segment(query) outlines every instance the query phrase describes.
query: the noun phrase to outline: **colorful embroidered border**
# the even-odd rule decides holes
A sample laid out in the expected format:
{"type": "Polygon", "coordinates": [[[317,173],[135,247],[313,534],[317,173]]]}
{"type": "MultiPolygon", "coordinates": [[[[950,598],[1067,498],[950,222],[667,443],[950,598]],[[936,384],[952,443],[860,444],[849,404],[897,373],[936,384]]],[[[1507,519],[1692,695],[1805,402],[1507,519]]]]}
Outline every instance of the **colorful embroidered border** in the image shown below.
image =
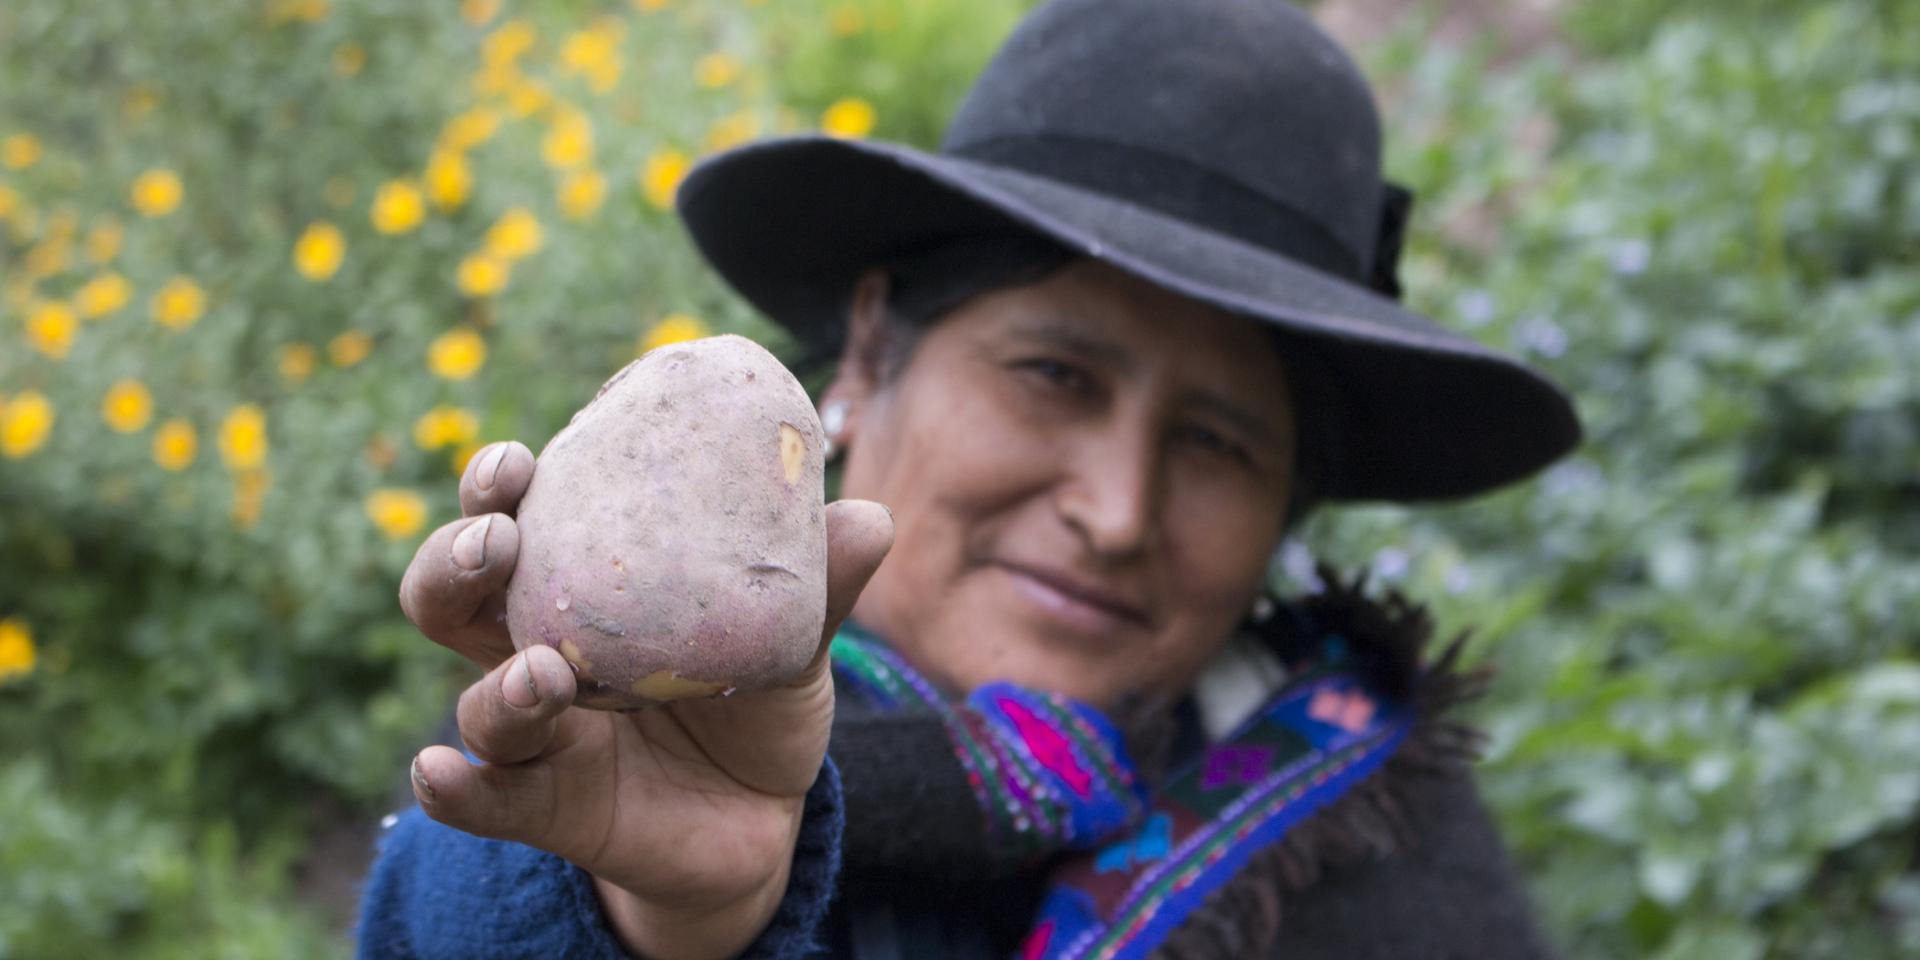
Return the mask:
{"type": "Polygon", "coordinates": [[[1088,849],[1129,825],[1145,806],[1145,794],[1125,754],[1120,735],[1098,714],[1065,698],[1005,684],[988,685],[975,692],[964,705],[948,704],[931,684],[885,644],[855,628],[844,628],[831,647],[834,666],[841,676],[883,708],[915,707],[933,710],[942,718],[958,759],[986,819],[990,841],[1016,854],[1045,854],[1067,849],[1088,849]]]}
{"type": "MultiPolygon", "coordinates": [[[[1352,677],[1341,673],[1326,673],[1300,680],[1224,743],[1263,741],[1261,728],[1293,732],[1310,745],[1279,771],[1250,785],[1222,810],[1176,841],[1165,813],[1154,816],[1142,836],[1158,825],[1157,843],[1146,849],[1138,836],[1115,844],[1119,863],[1150,862],[1129,879],[1125,896],[1102,917],[1090,894],[1071,885],[1057,886],[1042,910],[1039,924],[1025,951],[1025,956],[1100,960],[1145,957],[1255,853],[1282,838],[1291,827],[1338,798],[1390,758],[1412,727],[1412,711],[1394,705],[1375,710],[1369,697],[1366,720],[1330,738],[1315,713],[1324,701],[1353,696],[1358,688],[1352,677]]],[[[1190,780],[1202,774],[1190,767],[1179,775],[1190,780]]]]}

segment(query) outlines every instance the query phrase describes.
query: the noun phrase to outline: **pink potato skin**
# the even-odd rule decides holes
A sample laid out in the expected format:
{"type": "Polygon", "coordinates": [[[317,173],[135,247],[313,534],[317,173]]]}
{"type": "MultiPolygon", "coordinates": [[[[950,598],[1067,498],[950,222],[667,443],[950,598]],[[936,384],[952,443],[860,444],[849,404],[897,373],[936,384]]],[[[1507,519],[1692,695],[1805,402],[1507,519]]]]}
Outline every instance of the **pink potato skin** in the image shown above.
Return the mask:
{"type": "Polygon", "coordinates": [[[825,610],[824,441],[817,415],[803,388],[773,356],[748,338],[721,336],[656,348],[615,374],[542,452],[516,517],[522,545],[507,596],[507,622],[517,650],[541,643],[560,650],[578,671],[578,706],[611,710],[638,709],[668,700],[768,688],[796,677],[818,649],[825,610]]]}

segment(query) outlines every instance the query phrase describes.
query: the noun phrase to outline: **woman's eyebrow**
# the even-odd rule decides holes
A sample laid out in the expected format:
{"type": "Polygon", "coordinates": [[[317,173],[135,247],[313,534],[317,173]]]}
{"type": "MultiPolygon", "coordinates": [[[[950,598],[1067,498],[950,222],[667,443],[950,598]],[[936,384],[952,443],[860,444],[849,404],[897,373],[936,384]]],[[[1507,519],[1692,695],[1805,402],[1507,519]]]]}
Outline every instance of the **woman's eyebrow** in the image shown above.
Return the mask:
{"type": "Polygon", "coordinates": [[[1135,366],[1132,354],[1122,345],[1084,332],[1054,321],[1036,320],[1017,323],[1009,333],[1013,338],[1040,342],[1123,373],[1131,370],[1135,366]]]}

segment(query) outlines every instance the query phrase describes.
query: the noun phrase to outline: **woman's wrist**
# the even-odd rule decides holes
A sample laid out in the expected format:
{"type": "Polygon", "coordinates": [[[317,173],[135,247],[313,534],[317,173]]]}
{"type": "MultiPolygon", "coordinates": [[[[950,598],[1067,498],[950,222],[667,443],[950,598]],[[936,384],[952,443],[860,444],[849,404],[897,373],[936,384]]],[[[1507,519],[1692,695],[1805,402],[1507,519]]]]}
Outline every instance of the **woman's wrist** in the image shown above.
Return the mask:
{"type": "Polygon", "coordinates": [[[645,960],[719,960],[734,957],[746,950],[772,918],[786,892],[791,869],[791,856],[774,865],[766,881],[732,901],[715,905],[663,905],[652,903],[609,881],[594,877],[594,889],[608,925],[626,952],[645,960]]]}

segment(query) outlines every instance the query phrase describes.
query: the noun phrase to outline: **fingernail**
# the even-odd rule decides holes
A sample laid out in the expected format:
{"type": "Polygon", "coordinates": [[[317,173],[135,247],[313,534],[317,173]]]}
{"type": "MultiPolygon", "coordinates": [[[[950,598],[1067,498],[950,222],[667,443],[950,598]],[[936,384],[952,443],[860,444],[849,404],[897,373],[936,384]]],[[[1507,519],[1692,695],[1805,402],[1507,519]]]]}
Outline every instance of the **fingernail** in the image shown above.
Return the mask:
{"type": "Polygon", "coordinates": [[[525,656],[518,657],[503,677],[502,684],[502,695],[510,705],[523,709],[535,706],[539,701],[539,694],[525,656]]]}
{"type": "Polygon", "coordinates": [[[498,468],[510,444],[502,442],[494,445],[485,453],[476,470],[475,479],[476,486],[482,490],[490,490],[494,485],[498,468]]]}
{"type": "Polygon", "coordinates": [[[420,758],[416,755],[411,766],[411,778],[418,794],[420,795],[424,802],[431,803],[436,799],[433,789],[426,779],[420,763],[420,758]]]}
{"type": "Polygon", "coordinates": [[[459,567],[466,570],[477,570],[485,563],[485,543],[493,516],[489,515],[470,525],[457,535],[451,550],[453,562],[459,567]]]}

